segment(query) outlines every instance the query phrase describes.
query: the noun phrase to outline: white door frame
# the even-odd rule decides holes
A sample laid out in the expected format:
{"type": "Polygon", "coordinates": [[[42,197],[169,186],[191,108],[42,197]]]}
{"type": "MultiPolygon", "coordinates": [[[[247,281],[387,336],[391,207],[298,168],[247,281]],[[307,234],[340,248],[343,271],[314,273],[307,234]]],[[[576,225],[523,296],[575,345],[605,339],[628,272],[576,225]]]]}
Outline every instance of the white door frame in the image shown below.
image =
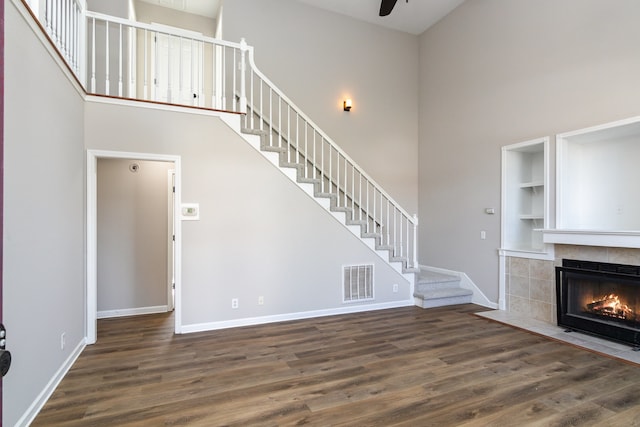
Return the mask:
{"type": "Polygon", "coordinates": [[[174,255],[175,251],[175,240],[174,242],[176,220],[175,215],[175,170],[172,169],[168,171],[167,184],[168,206],[167,205],[168,219],[167,229],[169,238],[167,244],[167,311],[174,311],[174,267],[175,259],[174,255]]]}
{"type": "Polygon", "coordinates": [[[87,344],[94,344],[97,339],[97,159],[102,158],[113,158],[173,162],[175,173],[175,185],[176,189],[175,196],[174,218],[175,224],[175,262],[174,266],[175,288],[175,333],[182,333],[181,308],[181,223],[179,219],[179,209],[181,198],[181,157],[172,155],[95,150],[87,150],[86,215],[86,299],[85,307],[86,311],[86,327],[85,332],[87,344]]]}

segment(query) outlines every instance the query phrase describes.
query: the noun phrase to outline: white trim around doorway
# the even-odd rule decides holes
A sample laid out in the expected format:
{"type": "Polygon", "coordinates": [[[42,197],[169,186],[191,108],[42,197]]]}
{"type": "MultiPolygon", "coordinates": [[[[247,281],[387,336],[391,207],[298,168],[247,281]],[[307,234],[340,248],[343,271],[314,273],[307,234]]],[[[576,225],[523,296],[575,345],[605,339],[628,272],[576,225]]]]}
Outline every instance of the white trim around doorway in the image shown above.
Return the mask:
{"type": "MultiPolygon", "coordinates": [[[[180,218],[179,208],[181,199],[181,156],[170,155],[96,150],[87,150],[86,185],[86,298],[85,306],[86,312],[86,325],[85,332],[87,344],[94,344],[97,339],[97,319],[98,315],[97,308],[97,159],[102,158],[113,158],[173,162],[175,173],[175,197],[174,218],[180,218]]],[[[174,268],[175,284],[175,333],[182,333],[181,300],[181,221],[175,221],[175,264],[174,268]]]]}

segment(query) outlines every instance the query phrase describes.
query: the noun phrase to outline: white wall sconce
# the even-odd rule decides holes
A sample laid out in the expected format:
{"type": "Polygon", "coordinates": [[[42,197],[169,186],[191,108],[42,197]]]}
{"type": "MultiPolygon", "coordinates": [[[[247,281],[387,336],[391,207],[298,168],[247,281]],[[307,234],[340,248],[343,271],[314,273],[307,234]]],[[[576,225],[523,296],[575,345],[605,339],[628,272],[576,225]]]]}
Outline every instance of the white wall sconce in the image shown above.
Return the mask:
{"type": "Polygon", "coordinates": [[[352,100],[350,99],[345,99],[343,102],[343,107],[344,111],[350,111],[352,107],[352,100]]]}

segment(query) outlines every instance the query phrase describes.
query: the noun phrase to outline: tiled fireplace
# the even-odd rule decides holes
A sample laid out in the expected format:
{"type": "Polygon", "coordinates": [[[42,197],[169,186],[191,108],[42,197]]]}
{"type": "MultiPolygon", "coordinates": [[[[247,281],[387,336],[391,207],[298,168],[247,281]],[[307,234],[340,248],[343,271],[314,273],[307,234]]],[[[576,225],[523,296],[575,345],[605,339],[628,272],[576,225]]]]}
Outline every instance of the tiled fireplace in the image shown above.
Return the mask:
{"type": "Polygon", "coordinates": [[[505,257],[506,311],[523,316],[546,322],[555,325],[557,321],[557,314],[555,290],[555,266],[561,266],[563,259],[569,259],[622,264],[640,265],[640,249],[629,248],[567,245],[556,244],[555,249],[555,259],[551,261],[514,257],[505,257]]]}

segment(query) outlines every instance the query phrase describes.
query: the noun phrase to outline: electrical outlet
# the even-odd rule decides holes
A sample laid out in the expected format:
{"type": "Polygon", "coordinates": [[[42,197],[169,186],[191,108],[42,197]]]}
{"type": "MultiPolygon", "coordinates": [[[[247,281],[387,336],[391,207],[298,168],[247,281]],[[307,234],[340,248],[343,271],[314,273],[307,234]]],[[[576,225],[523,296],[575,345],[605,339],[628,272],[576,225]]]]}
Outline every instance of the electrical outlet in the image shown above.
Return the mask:
{"type": "Polygon", "coordinates": [[[396,293],[398,292],[398,284],[393,284],[393,292],[396,293]]]}
{"type": "Polygon", "coordinates": [[[239,302],[238,298],[233,298],[231,301],[231,305],[232,309],[237,309],[239,306],[239,302]]]}
{"type": "Polygon", "coordinates": [[[258,299],[258,305],[264,305],[264,298],[263,296],[259,296],[258,299]]]}
{"type": "Polygon", "coordinates": [[[64,350],[66,343],[66,333],[63,332],[61,335],[60,340],[60,344],[61,350],[64,350]]]}

